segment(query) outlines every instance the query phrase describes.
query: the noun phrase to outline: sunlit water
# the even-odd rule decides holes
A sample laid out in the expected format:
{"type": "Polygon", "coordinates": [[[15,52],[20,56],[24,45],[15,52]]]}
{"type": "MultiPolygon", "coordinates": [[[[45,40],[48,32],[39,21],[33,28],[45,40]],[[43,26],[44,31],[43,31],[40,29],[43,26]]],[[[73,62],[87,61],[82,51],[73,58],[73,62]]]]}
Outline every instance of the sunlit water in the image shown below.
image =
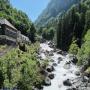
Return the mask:
{"type": "MultiPolygon", "coordinates": [[[[74,79],[78,77],[75,75],[75,73],[78,69],[74,64],[70,64],[70,69],[64,69],[64,66],[66,62],[70,61],[69,55],[65,56],[63,56],[59,54],[58,55],[55,51],[53,54],[55,55],[48,57],[52,59],[57,63],[58,61],[58,57],[61,57],[63,60],[59,63],[61,64],[59,64],[55,67],[55,71],[53,73],[55,74],[55,78],[52,80],[51,81],[51,86],[44,86],[44,90],[65,90],[69,88],[69,87],[63,85],[63,81],[67,79],[74,79]]],[[[48,44],[48,42],[46,43],[40,44],[41,50],[43,51],[45,51],[41,53],[41,57],[44,59],[48,58],[47,57],[47,56],[43,53],[47,51],[50,51],[54,49],[52,48],[50,48],[48,44]]]]}

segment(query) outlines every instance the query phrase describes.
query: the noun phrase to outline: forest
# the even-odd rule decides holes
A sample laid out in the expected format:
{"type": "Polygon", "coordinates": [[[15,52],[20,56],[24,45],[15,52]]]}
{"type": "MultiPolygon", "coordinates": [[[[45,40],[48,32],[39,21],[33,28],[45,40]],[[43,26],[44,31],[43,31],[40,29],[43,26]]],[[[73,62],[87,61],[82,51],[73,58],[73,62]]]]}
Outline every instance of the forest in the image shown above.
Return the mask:
{"type": "MultiPolygon", "coordinates": [[[[58,58],[59,61],[57,62],[59,63],[61,62],[63,58],[62,57],[67,58],[65,55],[68,53],[68,54],[73,55],[73,59],[77,60],[76,64],[74,63],[77,67],[82,67],[80,73],[81,71],[81,77],[85,74],[89,79],[89,81],[85,81],[89,83],[90,83],[90,0],[67,0],[67,2],[64,0],[56,0],[58,1],[53,0],[48,4],[46,8],[37,19],[34,23],[29,18],[27,14],[20,10],[18,10],[11,5],[9,0],[0,0],[0,18],[4,18],[6,19],[20,31],[24,35],[28,37],[32,44],[28,45],[26,43],[23,47],[23,44],[19,45],[15,48],[15,47],[2,57],[0,57],[0,89],[8,88],[9,90],[13,90],[14,88],[18,90],[43,90],[43,86],[50,86],[52,81],[50,79],[54,78],[56,76],[52,73],[54,70],[54,65],[56,68],[57,64],[54,62],[56,58],[50,57],[56,55],[60,54],[63,56],[58,58]],[[53,63],[51,67],[49,64],[49,62],[53,63]],[[43,59],[46,54],[46,58],[45,60],[43,59]],[[51,47],[51,51],[47,50],[48,48],[50,49],[51,47]],[[45,45],[41,43],[44,41],[45,45]],[[47,47],[47,44],[51,46],[47,47]],[[20,50],[20,46],[22,47],[20,50]],[[46,51],[43,50],[45,49],[46,51]]],[[[60,90],[90,90],[90,86],[89,89],[79,89],[82,87],[77,87],[77,84],[75,88],[63,89],[60,90]]],[[[4,46],[0,45],[0,52],[4,50],[3,49],[7,47],[7,45],[4,46]]],[[[70,82],[69,81],[69,86],[74,86],[70,84],[70,82]]],[[[67,60],[64,64],[68,64],[67,60]]],[[[74,65],[69,61],[69,65],[70,64],[74,65]]],[[[48,90],[50,89],[45,88],[44,90],[48,90]]],[[[55,89],[51,89],[49,90],[54,90],[55,89]]],[[[64,76],[66,75],[68,74],[64,74],[64,76]]],[[[64,82],[63,80],[63,84],[65,84],[64,82]]],[[[88,87],[88,86],[89,85],[85,86],[88,87]]]]}

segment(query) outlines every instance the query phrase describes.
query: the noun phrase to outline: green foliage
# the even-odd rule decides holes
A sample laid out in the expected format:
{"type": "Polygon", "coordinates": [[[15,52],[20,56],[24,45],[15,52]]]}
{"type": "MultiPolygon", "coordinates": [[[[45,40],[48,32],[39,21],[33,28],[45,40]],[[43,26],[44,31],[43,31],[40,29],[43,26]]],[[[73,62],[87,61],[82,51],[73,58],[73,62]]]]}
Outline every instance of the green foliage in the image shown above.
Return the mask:
{"type": "Polygon", "coordinates": [[[0,18],[5,18],[11,23],[20,31],[21,31],[21,33],[27,36],[28,36],[29,33],[29,37],[31,40],[31,42],[33,37],[34,39],[35,33],[36,32],[34,26],[31,21],[25,13],[19,10],[17,10],[17,9],[12,7],[9,1],[10,0],[0,0],[0,10],[1,8],[0,13],[0,18]]]}
{"type": "Polygon", "coordinates": [[[32,90],[31,88],[33,87],[31,86],[36,86],[40,85],[43,81],[44,80],[44,76],[40,74],[40,69],[39,64],[36,57],[36,53],[39,47],[39,44],[37,43],[34,44],[30,46],[27,46],[27,52],[20,51],[18,48],[16,49],[11,50],[11,51],[1,58],[0,59],[0,88],[5,87],[12,89],[12,88],[16,87],[20,89],[20,90],[32,90]]]}
{"type": "Polygon", "coordinates": [[[78,51],[78,48],[79,50],[77,43],[76,45],[76,41],[73,41],[71,45],[70,44],[69,53],[76,55],[77,55],[78,51]]]}
{"type": "Polygon", "coordinates": [[[58,48],[62,49],[63,50],[67,50],[65,51],[69,50],[69,48],[72,42],[73,37],[76,37],[74,38],[78,41],[76,43],[80,48],[82,44],[82,40],[84,36],[86,31],[89,29],[90,25],[89,26],[90,22],[89,17],[90,19],[89,11],[90,9],[89,4],[85,3],[89,0],[85,0],[87,1],[84,1],[72,6],[68,11],[59,17],[59,20],[57,32],[57,44],[58,48]]]}
{"type": "Polygon", "coordinates": [[[84,38],[84,43],[83,43],[81,48],[78,53],[77,58],[78,56],[78,64],[81,65],[85,65],[90,66],[90,29],[89,29],[86,34],[84,38]]]}
{"type": "Polygon", "coordinates": [[[48,28],[44,28],[42,32],[42,37],[45,39],[49,40],[53,40],[54,36],[54,32],[55,32],[54,28],[50,27],[52,28],[46,29],[48,28]]]}
{"type": "Polygon", "coordinates": [[[35,42],[35,35],[36,37],[35,33],[36,35],[36,30],[34,26],[34,24],[32,24],[30,30],[26,33],[28,33],[28,36],[32,43],[35,42]]]}

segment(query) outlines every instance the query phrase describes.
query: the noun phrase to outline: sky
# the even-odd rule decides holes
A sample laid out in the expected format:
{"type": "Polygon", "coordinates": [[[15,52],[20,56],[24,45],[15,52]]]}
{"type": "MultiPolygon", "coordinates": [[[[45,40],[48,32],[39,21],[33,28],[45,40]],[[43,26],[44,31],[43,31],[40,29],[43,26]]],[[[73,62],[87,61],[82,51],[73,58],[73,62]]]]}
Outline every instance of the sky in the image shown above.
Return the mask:
{"type": "Polygon", "coordinates": [[[41,13],[46,7],[47,5],[50,1],[51,0],[10,0],[11,3],[13,7],[19,9],[17,10],[21,10],[27,14],[30,19],[34,22],[41,13]]]}

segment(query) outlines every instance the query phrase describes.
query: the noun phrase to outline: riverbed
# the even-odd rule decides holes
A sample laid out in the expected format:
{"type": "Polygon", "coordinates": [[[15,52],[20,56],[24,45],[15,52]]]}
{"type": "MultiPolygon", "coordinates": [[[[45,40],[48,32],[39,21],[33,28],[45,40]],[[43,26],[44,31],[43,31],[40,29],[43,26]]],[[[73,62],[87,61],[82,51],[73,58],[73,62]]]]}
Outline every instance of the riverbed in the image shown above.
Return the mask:
{"type": "MultiPolygon", "coordinates": [[[[44,86],[44,89],[42,90],[65,90],[69,88],[69,86],[65,86],[63,83],[64,81],[68,79],[73,80],[79,77],[80,76],[75,75],[75,72],[80,70],[79,69],[75,64],[72,63],[68,64],[70,65],[65,67],[65,64],[70,61],[71,61],[72,57],[71,59],[69,54],[65,55],[58,54],[56,51],[52,53],[54,54],[51,56],[45,54],[45,52],[48,52],[46,51],[51,52],[55,49],[54,48],[50,48],[49,44],[48,46],[49,42],[44,43],[40,44],[41,51],[44,51],[39,55],[43,58],[41,59],[47,59],[48,58],[54,61],[54,64],[55,63],[58,64],[54,67],[55,69],[55,71],[53,72],[55,76],[56,77],[52,80],[51,81],[51,85],[49,86],[44,86]],[[62,59],[59,64],[58,62],[58,58],[61,58],[62,59]]],[[[50,62],[50,65],[53,64],[53,62],[50,62]]]]}

